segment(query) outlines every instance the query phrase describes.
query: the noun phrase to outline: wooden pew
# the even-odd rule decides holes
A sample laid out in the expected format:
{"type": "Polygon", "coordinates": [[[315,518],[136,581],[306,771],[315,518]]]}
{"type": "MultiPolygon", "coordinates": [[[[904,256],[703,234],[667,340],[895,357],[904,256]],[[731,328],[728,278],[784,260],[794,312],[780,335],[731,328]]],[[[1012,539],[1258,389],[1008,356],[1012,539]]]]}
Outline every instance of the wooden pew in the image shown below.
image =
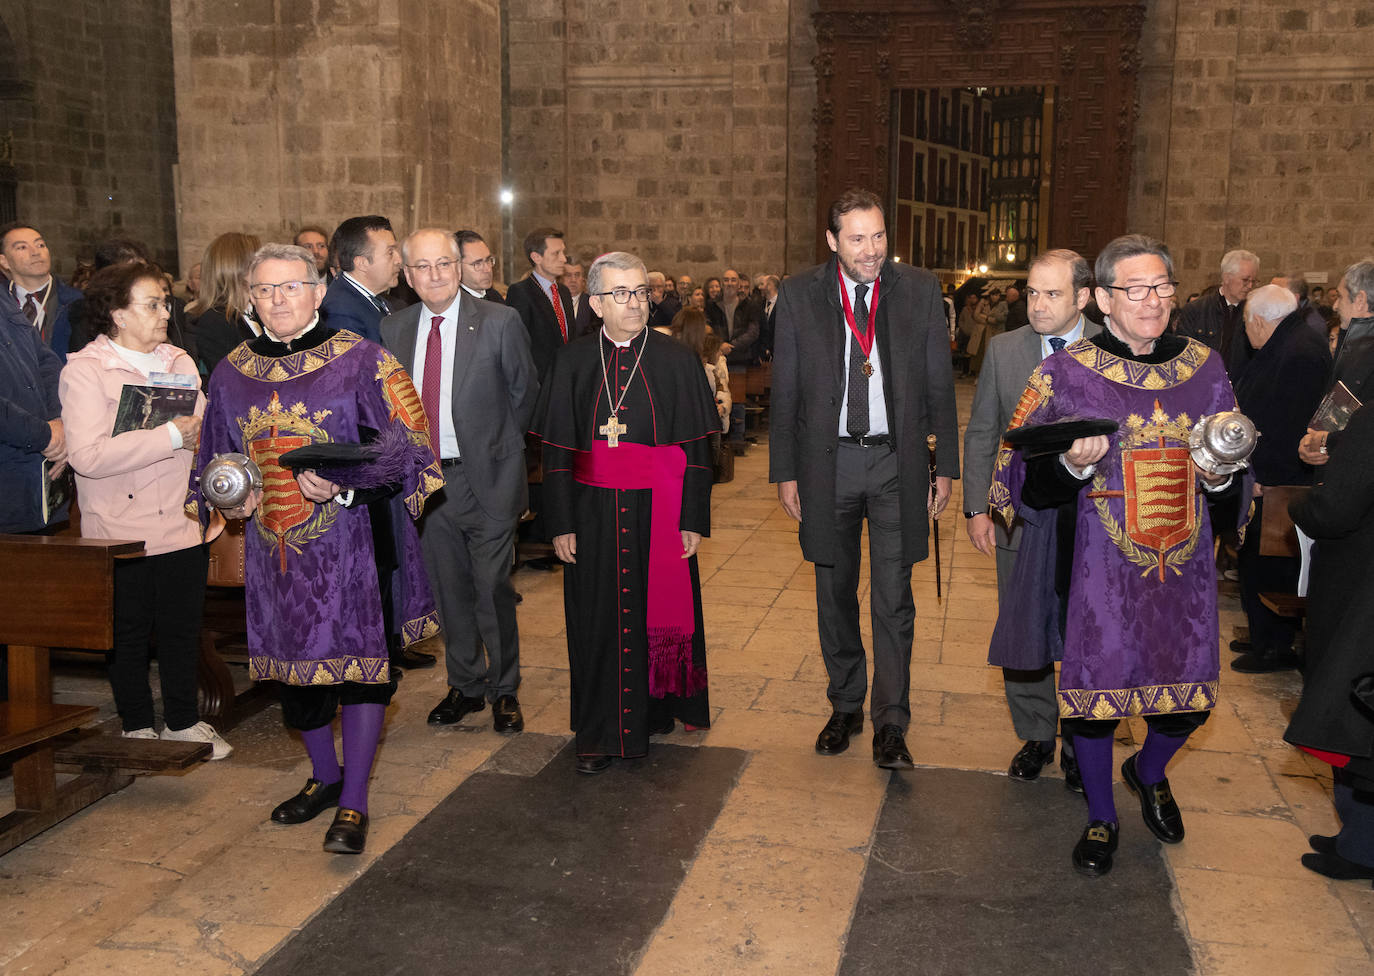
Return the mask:
{"type": "Polygon", "coordinates": [[[0,643],[8,644],[9,701],[0,704],[0,754],[12,758],[16,811],[0,819],[0,855],[104,796],[129,784],[133,777],[115,769],[88,772],[59,787],[56,776],[53,740],[96,717],[96,707],[53,704],[48,648],[52,645],[104,650],[113,645],[113,569],[115,557],[142,554],[143,542],[0,535],[0,592],[5,592],[6,606],[0,618],[0,643]]]}

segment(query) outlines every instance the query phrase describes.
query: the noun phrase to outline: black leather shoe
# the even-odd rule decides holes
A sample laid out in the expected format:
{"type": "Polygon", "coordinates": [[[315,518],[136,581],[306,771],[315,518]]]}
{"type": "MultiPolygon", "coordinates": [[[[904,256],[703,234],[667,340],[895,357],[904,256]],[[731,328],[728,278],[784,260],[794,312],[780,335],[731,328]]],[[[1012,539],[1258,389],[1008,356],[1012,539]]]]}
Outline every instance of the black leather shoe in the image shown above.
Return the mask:
{"type": "Polygon", "coordinates": [[[337,812],[333,822],[325,836],[323,847],[326,852],[342,854],[360,854],[365,847],[368,825],[368,816],[356,810],[341,807],[337,812]]]}
{"type": "Polygon", "coordinates": [[[610,767],[612,760],[612,756],[588,756],[586,757],[578,757],[576,767],[578,773],[593,775],[601,773],[610,767]]]}
{"type": "Polygon", "coordinates": [[[903,770],[915,768],[905,742],[903,731],[897,724],[885,724],[875,734],[873,740],[873,760],[879,768],[894,770],[903,770]]]}
{"type": "Polygon", "coordinates": [[[1252,650],[1241,654],[1231,661],[1230,666],[1234,672],[1250,674],[1262,674],[1298,668],[1298,659],[1291,651],[1261,652],[1252,650]]]}
{"type": "Polygon", "coordinates": [[[1085,793],[1079,766],[1074,756],[1064,754],[1061,749],[1060,765],[1065,777],[1065,789],[1080,794],[1085,793]]]}
{"type": "Polygon", "coordinates": [[[468,697],[463,695],[456,689],[451,688],[445,698],[429,714],[427,720],[428,724],[443,725],[455,724],[466,715],[482,711],[487,705],[483,697],[468,697]]]}
{"type": "Polygon", "coordinates": [[[316,779],[310,778],[305,786],[299,793],[275,807],[271,814],[271,820],[276,823],[290,825],[308,822],[325,810],[338,804],[342,786],[342,780],[326,786],[316,779]]]}
{"type": "Polygon", "coordinates": [[[1130,789],[1139,796],[1144,823],[1158,839],[1166,843],[1175,844],[1184,839],[1184,827],[1179,809],[1172,796],[1167,778],[1155,784],[1143,785],[1136,768],[1137,752],[1125,760],[1121,768],[1122,777],[1130,789]]]}
{"type": "Polygon", "coordinates": [[[1333,851],[1326,853],[1311,853],[1302,855],[1300,859],[1303,866],[1326,877],[1338,880],[1374,880],[1374,867],[1364,865],[1350,861],[1333,851]]]}
{"type": "Polygon", "coordinates": [[[416,670],[432,668],[436,665],[436,657],[432,655],[404,648],[390,655],[390,663],[392,667],[398,667],[404,670],[416,670]]]}
{"type": "Polygon", "coordinates": [[[1250,640],[1246,639],[1234,639],[1229,642],[1229,649],[1232,653],[1239,654],[1249,653],[1252,649],[1252,644],[1250,640]]]}
{"type": "Polygon", "coordinates": [[[1054,744],[1046,751],[1038,741],[1027,741],[1014,757],[1008,769],[1008,775],[1012,778],[1025,781],[1037,780],[1045,764],[1054,762],[1054,744]]]}
{"type": "Polygon", "coordinates": [[[523,731],[524,725],[523,716],[516,695],[501,695],[493,704],[493,728],[497,733],[506,734],[513,734],[523,731]]]}
{"type": "Polygon", "coordinates": [[[1309,845],[1313,851],[1323,854],[1332,854],[1336,853],[1336,836],[1332,835],[1311,835],[1308,839],[1309,845]]]}
{"type": "Polygon", "coordinates": [[[1118,826],[1111,822],[1096,820],[1090,822],[1072,852],[1072,862],[1077,872],[1090,877],[1100,877],[1107,874],[1112,868],[1112,856],[1118,845],[1118,826]]]}
{"type": "Polygon", "coordinates": [[[648,730],[650,736],[671,734],[676,729],[676,723],[674,718],[668,717],[663,723],[648,730]]]}
{"type": "Polygon", "coordinates": [[[835,710],[818,736],[815,745],[816,752],[823,755],[839,755],[848,749],[850,736],[862,730],[863,726],[863,716],[861,711],[843,712],[835,710]]]}

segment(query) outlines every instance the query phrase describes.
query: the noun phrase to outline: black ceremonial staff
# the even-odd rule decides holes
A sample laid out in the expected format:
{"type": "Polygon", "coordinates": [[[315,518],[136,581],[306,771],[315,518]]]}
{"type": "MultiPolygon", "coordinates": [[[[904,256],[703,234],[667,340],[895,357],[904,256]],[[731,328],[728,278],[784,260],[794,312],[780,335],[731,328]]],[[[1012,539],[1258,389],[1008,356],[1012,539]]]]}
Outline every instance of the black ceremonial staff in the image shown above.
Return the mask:
{"type": "Polygon", "coordinates": [[[936,456],[937,436],[932,433],[927,436],[930,494],[931,501],[932,539],[934,549],[936,576],[937,605],[942,602],[941,565],[939,538],[939,525],[938,516],[935,511],[936,497],[936,473],[937,463],[936,456]]]}

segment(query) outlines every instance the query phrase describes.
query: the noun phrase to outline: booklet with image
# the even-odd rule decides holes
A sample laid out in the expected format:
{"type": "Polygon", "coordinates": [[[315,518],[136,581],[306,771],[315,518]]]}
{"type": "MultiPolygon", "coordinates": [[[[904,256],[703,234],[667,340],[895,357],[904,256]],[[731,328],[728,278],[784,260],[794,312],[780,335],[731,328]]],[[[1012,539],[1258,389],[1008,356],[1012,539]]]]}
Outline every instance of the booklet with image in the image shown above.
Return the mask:
{"type": "Polygon", "coordinates": [[[1352,415],[1362,404],[1342,382],[1337,382],[1331,391],[1325,396],[1308,424],[1309,429],[1329,432],[1343,430],[1352,415]]]}

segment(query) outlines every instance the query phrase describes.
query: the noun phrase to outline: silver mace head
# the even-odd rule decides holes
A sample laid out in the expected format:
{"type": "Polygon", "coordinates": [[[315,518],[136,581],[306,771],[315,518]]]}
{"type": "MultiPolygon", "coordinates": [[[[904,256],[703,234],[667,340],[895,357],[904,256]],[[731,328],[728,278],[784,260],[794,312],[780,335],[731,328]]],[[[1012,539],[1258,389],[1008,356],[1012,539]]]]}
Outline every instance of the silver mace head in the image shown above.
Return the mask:
{"type": "Polygon", "coordinates": [[[256,463],[248,457],[239,453],[216,454],[207,464],[200,474],[201,493],[208,503],[219,509],[232,509],[240,507],[255,490],[261,490],[263,486],[262,472],[256,463]]]}
{"type": "Polygon", "coordinates": [[[1239,411],[1224,411],[1202,418],[1191,431],[1189,441],[1191,456],[1200,468],[1214,475],[1230,474],[1248,467],[1248,458],[1254,449],[1259,435],[1252,421],[1239,411]]]}

